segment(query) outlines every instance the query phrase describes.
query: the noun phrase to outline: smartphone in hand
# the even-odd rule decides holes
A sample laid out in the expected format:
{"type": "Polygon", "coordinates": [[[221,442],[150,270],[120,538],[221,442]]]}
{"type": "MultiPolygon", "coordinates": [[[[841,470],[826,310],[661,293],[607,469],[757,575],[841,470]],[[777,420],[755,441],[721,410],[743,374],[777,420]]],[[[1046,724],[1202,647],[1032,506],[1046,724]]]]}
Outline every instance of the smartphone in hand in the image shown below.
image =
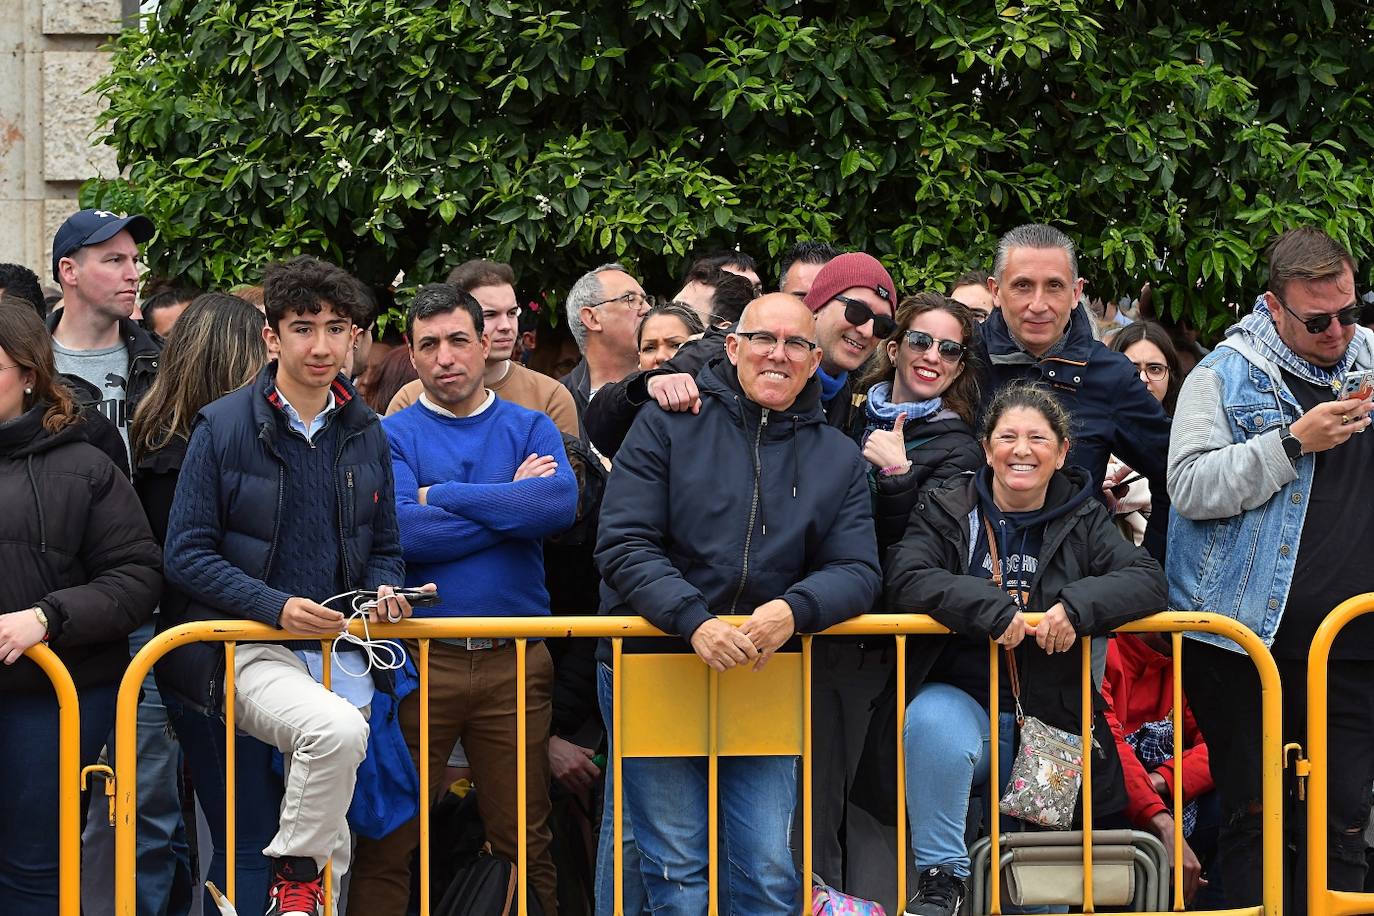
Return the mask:
{"type": "Polygon", "coordinates": [[[1345,375],[1338,393],[1338,399],[1342,400],[1351,399],[1368,400],[1374,393],[1374,370],[1352,370],[1345,375]]]}

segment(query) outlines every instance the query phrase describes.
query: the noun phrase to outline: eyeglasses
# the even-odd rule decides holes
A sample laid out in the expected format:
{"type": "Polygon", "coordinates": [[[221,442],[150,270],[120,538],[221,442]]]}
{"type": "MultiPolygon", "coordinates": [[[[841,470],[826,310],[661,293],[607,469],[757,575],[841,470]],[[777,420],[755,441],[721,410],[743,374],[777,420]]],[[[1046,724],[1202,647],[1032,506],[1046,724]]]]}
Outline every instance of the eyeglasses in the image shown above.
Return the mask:
{"type": "MultiPolygon", "coordinates": [[[[778,338],[768,331],[736,331],[735,336],[746,339],[750,350],[754,355],[764,357],[772,355],[779,343],[778,338]]],[[[800,337],[787,337],[782,343],[785,356],[792,361],[803,361],[819,346],[816,342],[800,337]]]]}
{"type": "Polygon", "coordinates": [[[1154,363],[1133,363],[1139,375],[1150,381],[1161,381],[1166,378],[1169,372],[1169,368],[1166,364],[1154,363]]]}
{"type": "Polygon", "coordinates": [[[1329,328],[1332,317],[1336,319],[1342,327],[1348,327],[1355,324],[1359,319],[1363,307],[1358,301],[1341,309],[1336,314],[1327,313],[1309,318],[1304,318],[1293,311],[1275,294],[1275,299],[1286,312],[1301,323],[1310,334],[1319,335],[1325,332],[1329,328]]]}
{"type": "Polygon", "coordinates": [[[845,308],[844,317],[848,323],[857,328],[871,321],[873,322],[873,333],[876,337],[885,338],[891,335],[896,329],[896,321],[890,316],[877,314],[864,302],[842,295],[837,295],[832,298],[844,304],[845,308]]]}
{"type": "Polygon", "coordinates": [[[933,345],[937,347],[937,353],[942,360],[952,363],[957,362],[961,359],[966,350],[965,345],[958,341],[947,339],[937,339],[923,331],[911,330],[904,333],[904,339],[911,350],[917,353],[926,353],[933,345]]]}
{"type": "Polygon", "coordinates": [[[612,303],[621,303],[629,306],[637,310],[642,307],[648,307],[652,305],[648,296],[642,292],[630,291],[619,296],[591,303],[591,308],[612,303]]]}

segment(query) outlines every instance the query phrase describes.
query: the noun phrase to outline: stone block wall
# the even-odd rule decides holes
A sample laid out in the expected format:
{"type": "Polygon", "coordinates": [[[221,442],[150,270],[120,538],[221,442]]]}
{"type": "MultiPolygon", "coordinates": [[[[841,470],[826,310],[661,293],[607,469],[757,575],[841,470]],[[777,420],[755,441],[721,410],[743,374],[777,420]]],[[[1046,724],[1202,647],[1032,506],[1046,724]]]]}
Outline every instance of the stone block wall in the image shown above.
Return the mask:
{"type": "Polygon", "coordinates": [[[77,191],[84,180],[118,174],[113,149],[96,144],[95,123],[101,102],[88,90],[108,69],[108,55],[99,48],[138,12],[138,0],[0,0],[0,261],[23,263],[36,271],[45,285],[54,285],[51,274],[51,243],[54,230],[76,207],[77,191]]]}

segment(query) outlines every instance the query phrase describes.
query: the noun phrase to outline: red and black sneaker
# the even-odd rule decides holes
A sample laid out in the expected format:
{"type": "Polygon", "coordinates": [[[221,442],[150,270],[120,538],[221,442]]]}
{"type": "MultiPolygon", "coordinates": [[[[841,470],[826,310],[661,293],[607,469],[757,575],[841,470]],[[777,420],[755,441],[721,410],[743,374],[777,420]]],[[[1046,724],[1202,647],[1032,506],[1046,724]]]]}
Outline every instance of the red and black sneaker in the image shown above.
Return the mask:
{"type": "Polygon", "coordinates": [[[320,872],[310,857],[283,857],[272,860],[273,866],[272,883],[269,890],[269,905],[265,916],[318,916],[323,900],[323,890],[320,872]]]}

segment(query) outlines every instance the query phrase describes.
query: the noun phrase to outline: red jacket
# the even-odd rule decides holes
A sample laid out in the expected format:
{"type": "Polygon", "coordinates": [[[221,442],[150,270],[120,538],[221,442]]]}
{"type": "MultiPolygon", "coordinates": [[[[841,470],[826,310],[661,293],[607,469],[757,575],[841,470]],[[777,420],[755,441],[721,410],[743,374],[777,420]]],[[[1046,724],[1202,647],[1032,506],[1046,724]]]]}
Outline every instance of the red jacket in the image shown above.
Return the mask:
{"type": "MultiPolygon", "coordinates": [[[[1133,823],[1143,828],[1156,813],[1169,812],[1170,807],[1152,787],[1148,772],[1124,738],[1146,723],[1170,718],[1172,701],[1171,659],[1153,650],[1134,634],[1118,634],[1109,644],[1102,695],[1108,704],[1106,718],[1113,732],[1124,773],[1128,798],[1127,812],[1133,823]]],[[[1213,790],[1207,746],[1185,698],[1183,705],[1184,750],[1182,768],[1184,802],[1213,790]]],[[[1157,768],[1172,795],[1175,776],[1175,761],[1171,760],[1157,768]]]]}

